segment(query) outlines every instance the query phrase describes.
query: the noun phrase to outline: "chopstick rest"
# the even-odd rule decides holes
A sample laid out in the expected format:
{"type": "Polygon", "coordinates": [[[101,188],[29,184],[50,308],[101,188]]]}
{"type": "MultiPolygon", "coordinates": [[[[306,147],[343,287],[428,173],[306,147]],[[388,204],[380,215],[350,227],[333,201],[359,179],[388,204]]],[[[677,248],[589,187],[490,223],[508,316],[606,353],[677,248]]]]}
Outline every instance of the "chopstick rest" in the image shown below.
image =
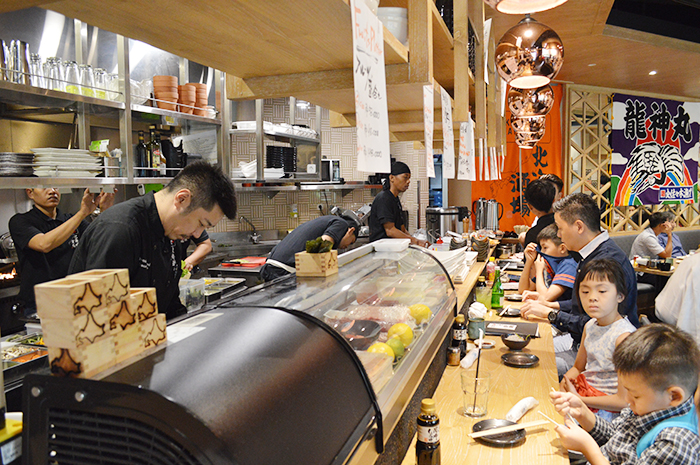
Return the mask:
{"type": "Polygon", "coordinates": [[[519,430],[539,426],[545,425],[549,422],[546,420],[539,420],[520,424],[510,425],[477,432],[468,434],[470,437],[475,438],[486,436],[495,435],[519,430]]]}

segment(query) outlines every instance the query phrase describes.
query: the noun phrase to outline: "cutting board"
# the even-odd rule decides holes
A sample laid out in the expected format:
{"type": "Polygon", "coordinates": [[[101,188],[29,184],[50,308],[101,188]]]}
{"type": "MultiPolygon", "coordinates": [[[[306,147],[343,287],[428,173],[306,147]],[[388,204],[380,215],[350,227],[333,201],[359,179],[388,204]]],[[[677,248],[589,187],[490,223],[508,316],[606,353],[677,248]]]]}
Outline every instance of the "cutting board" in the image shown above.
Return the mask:
{"type": "Polygon", "coordinates": [[[258,267],[264,265],[266,261],[266,257],[258,257],[250,256],[242,258],[229,260],[221,263],[221,266],[226,267],[238,267],[236,266],[245,267],[258,267]]]}

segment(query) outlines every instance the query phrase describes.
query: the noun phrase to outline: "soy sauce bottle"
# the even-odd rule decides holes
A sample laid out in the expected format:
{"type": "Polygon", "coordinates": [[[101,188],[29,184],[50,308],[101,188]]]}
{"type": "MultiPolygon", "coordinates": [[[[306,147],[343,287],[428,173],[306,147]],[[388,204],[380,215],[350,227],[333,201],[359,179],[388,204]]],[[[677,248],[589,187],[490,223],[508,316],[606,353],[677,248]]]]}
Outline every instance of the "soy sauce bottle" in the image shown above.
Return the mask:
{"type": "Polygon", "coordinates": [[[421,412],[417,420],[417,436],[416,449],[417,465],[440,465],[441,461],[440,451],[439,430],[439,419],[436,414],[435,401],[430,398],[422,399],[421,406],[421,412]]]}
{"type": "Polygon", "coordinates": [[[461,314],[456,317],[452,327],[452,336],[451,347],[459,347],[460,351],[460,360],[466,355],[467,343],[467,326],[465,322],[465,318],[463,314],[461,314]]]}

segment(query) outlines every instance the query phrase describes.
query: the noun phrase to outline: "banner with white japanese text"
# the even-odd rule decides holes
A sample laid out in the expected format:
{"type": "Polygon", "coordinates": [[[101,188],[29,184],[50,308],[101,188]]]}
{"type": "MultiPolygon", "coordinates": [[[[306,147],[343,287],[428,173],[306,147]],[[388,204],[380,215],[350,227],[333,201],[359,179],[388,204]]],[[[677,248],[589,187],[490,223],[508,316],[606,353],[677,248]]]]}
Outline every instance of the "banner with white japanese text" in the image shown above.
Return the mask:
{"type": "MultiPolygon", "coordinates": [[[[519,148],[515,143],[513,128],[507,123],[506,152],[501,179],[489,181],[480,180],[471,183],[472,193],[472,203],[479,198],[494,199],[503,205],[503,214],[499,221],[499,229],[506,231],[512,231],[515,225],[531,225],[536,215],[530,212],[529,206],[521,195],[528,183],[544,174],[551,173],[563,177],[561,118],[562,86],[552,83],[555,96],[555,102],[552,109],[547,115],[545,124],[546,128],[544,136],[532,150],[522,149],[522,172],[520,171],[519,148]]],[[[506,121],[510,121],[510,112],[506,107],[506,121]]],[[[488,155],[489,149],[485,148],[484,153],[488,155]]]]}
{"type": "Polygon", "coordinates": [[[611,180],[611,198],[615,206],[622,206],[685,203],[698,202],[698,150],[700,146],[700,103],[694,103],[619,94],[613,96],[613,125],[610,140],[612,151],[611,180]]]}
{"type": "Polygon", "coordinates": [[[433,152],[434,117],[434,91],[433,84],[423,85],[423,99],[424,121],[424,140],[426,161],[427,175],[430,179],[435,177],[435,172],[433,152]]]}
{"type": "Polygon", "coordinates": [[[443,149],[442,159],[443,161],[443,178],[450,179],[455,179],[455,163],[454,140],[452,113],[452,109],[451,104],[452,100],[447,92],[444,88],[440,87],[441,93],[442,115],[443,149]]]}
{"type": "Polygon", "coordinates": [[[383,25],[363,0],[351,0],[353,35],[353,61],[357,140],[357,170],[367,172],[390,172],[390,155],[389,132],[384,56],[383,25]]]}

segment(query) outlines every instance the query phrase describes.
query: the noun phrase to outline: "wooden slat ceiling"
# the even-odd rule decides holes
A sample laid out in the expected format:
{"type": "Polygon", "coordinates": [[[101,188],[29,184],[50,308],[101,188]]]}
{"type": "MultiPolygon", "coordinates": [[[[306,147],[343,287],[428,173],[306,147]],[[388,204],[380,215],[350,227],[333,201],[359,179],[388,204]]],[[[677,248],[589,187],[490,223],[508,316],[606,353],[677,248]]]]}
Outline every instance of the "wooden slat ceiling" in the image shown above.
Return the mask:
{"type": "MultiPolygon", "coordinates": [[[[613,0],[570,0],[564,4],[552,10],[533,14],[533,18],[555,30],[562,40],[565,50],[564,65],[555,79],[559,81],[623,90],[672,96],[700,99],[700,46],[679,40],[607,26],[605,22],[613,4],[613,0]],[[653,70],[658,72],[653,77],[648,73],[653,70]]],[[[523,17],[499,13],[487,6],[486,16],[494,19],[492,29],[496,43],[508,29],[517,24],[523,17]]]]}

